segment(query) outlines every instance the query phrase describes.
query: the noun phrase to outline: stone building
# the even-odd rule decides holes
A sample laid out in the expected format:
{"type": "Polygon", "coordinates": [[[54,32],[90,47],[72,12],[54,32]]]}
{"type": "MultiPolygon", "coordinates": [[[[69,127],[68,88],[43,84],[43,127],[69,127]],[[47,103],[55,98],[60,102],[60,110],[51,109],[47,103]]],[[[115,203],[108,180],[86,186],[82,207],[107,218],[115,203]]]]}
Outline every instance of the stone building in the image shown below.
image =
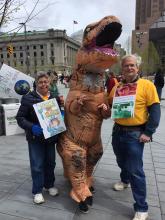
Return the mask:
{"type": "Polygon", "coordinates": [[[44,70],[54,70],[59,73],[70,74],[75,64],[75,56],[77,51],[80,47],[80,43],[69,37],[67,35],[65,30],[58,30],[50,29],[46,31],[27,31],[25,35],[25,33],[0,34],[0,67],[4,63],[17,69],[27,74],[34,75],[37,71],[44,70]],[[11,55],[7,48],[9,46],[13,47],[13,52],[11,55]]]}
{"type": "MultiPolygon", "coordinates": [[[[163,16],[165,9],[165,0],[136,0],[136,5],[135,26],[135,30],[133,30],[132,35],[132,52],[134,53],[138,51],[139,50],[144,51],[146,47],[147,48],[149,41],[152,41],[155,45],[158,50],[158,51],[161,63],[163,59],[162,55],[165,53],[165,45],[163,41],[162,43],[162,33],[165,33],[165,28],[164,31],[165,25],[163,16]],[[161,33],[160,30],[160,25],[156,25],[161,19],[161,33]],[[157,33],[155,39],[155,33],[153,37],[153,32],[157,33]],[[158,43],[159,41],[161,45],[158,43]]],[[[163,63],[159,64],[163,66],[163,63]]]]}

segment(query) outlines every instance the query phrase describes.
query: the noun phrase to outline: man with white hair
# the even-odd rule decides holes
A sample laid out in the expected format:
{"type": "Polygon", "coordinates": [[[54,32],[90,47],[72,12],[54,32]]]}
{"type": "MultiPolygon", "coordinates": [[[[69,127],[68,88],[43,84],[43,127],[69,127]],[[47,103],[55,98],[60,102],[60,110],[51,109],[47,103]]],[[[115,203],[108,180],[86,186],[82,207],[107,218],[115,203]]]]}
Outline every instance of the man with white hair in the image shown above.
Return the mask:
{"type": "Polygon", "coordinates": [[[146,185],[145,174],[143,168],[143,154],[144,144],[150,142],[152,139],[152,135],[155,131],[159,124],[160,118],[160,104],[156,89],[153,83],[148,80],[140,78],[138,74],[139,68],[141,61],[137,56],[133,55],[127,55],[122,58],[121,64],[123,80],[116,86],[113,89],[109,96],[110,100],[110,104],[112,104],[112,117],[115,122],[113,129],[112,136],[112,144],[114,152],[116,156],[117,162],[121,170],[120,176],[121,180],[120,182],[114,184],[114,190],[119,191],[126,189],[130,186],[132,190],[133,196],[135,201],[134,205],[135,215],[133,220],[146,220],[148,217],[148,205],[146,201],[146,185]]]}

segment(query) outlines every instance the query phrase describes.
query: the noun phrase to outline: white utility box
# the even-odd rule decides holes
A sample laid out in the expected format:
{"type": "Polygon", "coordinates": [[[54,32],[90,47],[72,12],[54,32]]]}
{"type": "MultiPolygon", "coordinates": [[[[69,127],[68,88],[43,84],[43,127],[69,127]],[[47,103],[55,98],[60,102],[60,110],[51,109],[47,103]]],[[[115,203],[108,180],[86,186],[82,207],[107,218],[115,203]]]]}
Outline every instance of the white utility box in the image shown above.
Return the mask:
{"type": "Polygon", "coordinates": [[[2,104],[2,105],[4,112],[4,122],[5,134],[6,136],[13,135],[17,134],[24,133],[24,130],[19,127],[18,125],[15,117],[16,117],[18,110],[20,106],[20,103],[14,103],[10,104],[2,104]]]}

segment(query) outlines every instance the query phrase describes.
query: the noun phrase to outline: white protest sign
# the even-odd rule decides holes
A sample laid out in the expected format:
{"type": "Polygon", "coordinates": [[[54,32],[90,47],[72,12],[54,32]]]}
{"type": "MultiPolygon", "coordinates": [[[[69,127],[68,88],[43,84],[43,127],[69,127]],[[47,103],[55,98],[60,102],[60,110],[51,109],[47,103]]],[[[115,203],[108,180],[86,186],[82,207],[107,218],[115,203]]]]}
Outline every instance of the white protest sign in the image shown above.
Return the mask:
{"type": "Polygon", "coordinates": [[[0,97],[9,97],[21,99],[22,95],[24,95],[29,92],[29,90],[33,88],[33,84],[34,80],[33,78],[11,67],[5,64],[3,64],[0,70],[0,97]]]}
{"type": "Polygon", "coordinates": [[[43,132],[45,139],[46,139],[53,136],[58,134],[66,130],[66,128],[60,111],[59,107],[55,98],[53,99],[52,99],[38,103],[33,105],[34,108],[41,126],[43,128],[43,132]]]}

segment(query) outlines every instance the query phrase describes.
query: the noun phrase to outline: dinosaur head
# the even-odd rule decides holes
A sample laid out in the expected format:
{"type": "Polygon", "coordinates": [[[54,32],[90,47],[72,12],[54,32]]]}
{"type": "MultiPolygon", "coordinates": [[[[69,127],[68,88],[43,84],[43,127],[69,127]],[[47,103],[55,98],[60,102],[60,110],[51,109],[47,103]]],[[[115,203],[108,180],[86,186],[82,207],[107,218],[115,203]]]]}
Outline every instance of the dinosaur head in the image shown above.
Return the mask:
{"type": "Polygon", "coordinates": [[[102,71],[108,68],[118,61],[118,54],[114,49],[113,51],[113,46],[115,42],[120,35],[122,30],[122,26],[120,22],[117,17],[113,16],[106,16],[98,22],[90,24],[85,28],[84,33],[82,44],[82,46],[78,52],[76,58],[77,64],[82,65],[87,71],[94,72],[102,71]]]}

